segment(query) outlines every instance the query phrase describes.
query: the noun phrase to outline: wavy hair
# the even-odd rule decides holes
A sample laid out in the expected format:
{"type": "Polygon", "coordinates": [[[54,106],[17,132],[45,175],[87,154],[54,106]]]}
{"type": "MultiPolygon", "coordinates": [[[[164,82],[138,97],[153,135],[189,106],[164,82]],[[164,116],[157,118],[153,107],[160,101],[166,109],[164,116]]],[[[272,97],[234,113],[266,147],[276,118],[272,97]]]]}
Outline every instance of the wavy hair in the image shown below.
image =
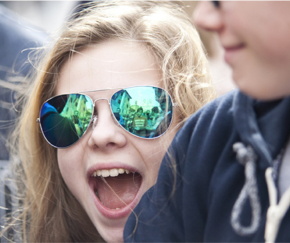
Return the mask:
{"type": "Polygon", "coordinates": [[[14,134],[14,139],[12,143],[15,148],[14,152],[21,161],[17,165],[17,175],[21,204],[16,221],[20,223],[20,233],[24,242],[94,242],[102,240],[97,231],[80,205],[66,186],[61,176],[57,161],[56,149],[51,146],[46,142],[36,121],[42,104],[49,98],[53,96],[61,68],[74,52],[80,51],[89,45],[96,44],[109,39],[119,39],[139,42],[153,54],[162,72],[164,87],[178,104],[179,128],[188,117],[216,96],[209,73],[207,59],[199,36],[186,14],[179,5],[165,1],[114,1],[96,2],[87,4],[67,22],[62,33],[41,62],[37,70],[37,74],[27,94],[21,116],[14,134]]]}

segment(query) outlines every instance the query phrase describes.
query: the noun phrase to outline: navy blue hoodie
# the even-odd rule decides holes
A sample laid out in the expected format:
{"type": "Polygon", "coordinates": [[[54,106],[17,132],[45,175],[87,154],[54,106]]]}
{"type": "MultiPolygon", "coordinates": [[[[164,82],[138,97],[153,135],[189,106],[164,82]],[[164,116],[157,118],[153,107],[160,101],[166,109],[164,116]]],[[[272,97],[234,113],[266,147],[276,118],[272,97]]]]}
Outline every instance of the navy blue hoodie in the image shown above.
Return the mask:
{"type": "MultiPolygon", "coordinates": [[[[215,100],[201,109],[189,119],[177,134],[169,148],[169,152],[162,161],[157,182],[142,198],[140,202],[128,219],[124,232],[124,242],[265,242],[264,237],[267,211],[269,207],[268,187],[265,178],[265,170],[269,167],[273,168],[272,176],[276,190],[279,167],[279,155],[286,144],[289,137],[290,127],[290,98],[268,102],[255,101],[237,90],[215,100]]],[[[277,233],[276,241],[290,242],[290,212],[287,210],[277,233]]]]}

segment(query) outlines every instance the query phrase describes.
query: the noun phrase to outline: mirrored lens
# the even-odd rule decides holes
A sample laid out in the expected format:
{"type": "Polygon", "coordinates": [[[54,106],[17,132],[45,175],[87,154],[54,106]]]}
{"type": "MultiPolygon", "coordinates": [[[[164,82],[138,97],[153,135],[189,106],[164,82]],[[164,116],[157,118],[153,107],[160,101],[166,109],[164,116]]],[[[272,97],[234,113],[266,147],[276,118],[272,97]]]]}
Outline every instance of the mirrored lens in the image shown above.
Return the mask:
{"type": "Polygon", "coordinates": [[[137,136],[145,138],[155,138],[161,136],[170,126],[172,118],[172,102],[170,97],[167,92],[160,88],[147,86],[141,87],[133,87],[121,90],[114,94],[111,100],[111,107],[116,120],[129,132],[137,136]]]}
{"type": "Polygon", "coordinates": [[[50,144],[56,147],[63,148],[67,147],[75,143],[83,135],[90,123],[93,112],[93,104],[91,100],[88,96],[80,94],[69,94],[67,95],[62,95],[54,97],[46,102],[42,107],[40,114],[40,121],[42,130],[45,137],[50,144]]]}

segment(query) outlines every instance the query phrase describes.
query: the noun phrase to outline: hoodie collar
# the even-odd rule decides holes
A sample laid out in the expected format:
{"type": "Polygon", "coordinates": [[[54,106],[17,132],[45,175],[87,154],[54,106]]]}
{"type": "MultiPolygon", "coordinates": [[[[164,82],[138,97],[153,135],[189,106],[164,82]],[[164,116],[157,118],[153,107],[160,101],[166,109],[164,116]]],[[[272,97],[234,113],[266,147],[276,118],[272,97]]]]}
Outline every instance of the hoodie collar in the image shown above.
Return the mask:
{"type": "Polygon", "coordinates": [[[272,101],[258,101],[253,99],[239,91],[235,94],[233,106],[233,111],[235,126],[244,144],[249,145],[254,149],[260,159],[259,161],[265,161],[265,163],[259,165],[265,168],[271,166],[273,161],[287,141],[290,131],[290,96],[283,99],[272,101]]]}

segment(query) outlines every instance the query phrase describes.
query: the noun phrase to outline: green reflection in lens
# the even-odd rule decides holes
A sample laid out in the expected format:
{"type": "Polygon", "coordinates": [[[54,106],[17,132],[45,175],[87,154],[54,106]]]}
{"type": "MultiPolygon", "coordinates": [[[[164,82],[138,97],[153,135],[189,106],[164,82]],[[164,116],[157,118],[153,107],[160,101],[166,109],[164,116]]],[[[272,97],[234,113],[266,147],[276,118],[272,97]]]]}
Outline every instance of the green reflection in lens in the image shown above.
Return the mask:
{"type": "Polygon", "coordinates": [[[90,98],[85,95],[77,94],[72,94],[68,95],[62,95],[54,97],[44,104],[41,110],[41,115],[40,119],[42,128],[44,135],[49,142],[54,146],[62,148],[67,147],[75,143],[83,135],[87,128],[90,122],[93,112],[93,104],[90,98]]]}
{"type": "Polygon", "coordinates": [[[129,132],[137,136],[145,138],[154,138],[163,134],[169,128],[172,118],[172,103],[169,95],[163,89],[155,87],[145,86],[140,87],[135,87],[124,89],[115,93],[111,101],[111,106],[114,115],[118,122],[129,132]]]}

